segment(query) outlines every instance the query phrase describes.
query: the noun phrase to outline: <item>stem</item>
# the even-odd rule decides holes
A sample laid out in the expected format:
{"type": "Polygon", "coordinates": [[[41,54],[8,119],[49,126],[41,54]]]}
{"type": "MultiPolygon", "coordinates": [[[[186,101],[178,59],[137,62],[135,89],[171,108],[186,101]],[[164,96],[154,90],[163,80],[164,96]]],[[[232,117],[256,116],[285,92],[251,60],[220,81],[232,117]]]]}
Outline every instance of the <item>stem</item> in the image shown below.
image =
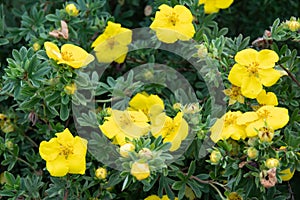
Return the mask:
{"type": "Polygon", "coordinates": [[[288,75],[298,86],[299,87],[300,87],[300,83],[290,71],[285,67],[281,64],[278,65],[288,74],[288,75]]]}
{"type": "Polygon", "coordinates": [[[19,157],[16,157],[17,160],[25,164],[29,167],[34,171],[36,170],[32,167],[32,165],[31,164],[19,157]]]}
{"type": "Polygon", "coordinates": [[[219,189],[213,184],[211,183],[208,184],[213,187],[217,192],[221,198],[222,200],[226,200],[227,198],[223,196],[219,189]]]}

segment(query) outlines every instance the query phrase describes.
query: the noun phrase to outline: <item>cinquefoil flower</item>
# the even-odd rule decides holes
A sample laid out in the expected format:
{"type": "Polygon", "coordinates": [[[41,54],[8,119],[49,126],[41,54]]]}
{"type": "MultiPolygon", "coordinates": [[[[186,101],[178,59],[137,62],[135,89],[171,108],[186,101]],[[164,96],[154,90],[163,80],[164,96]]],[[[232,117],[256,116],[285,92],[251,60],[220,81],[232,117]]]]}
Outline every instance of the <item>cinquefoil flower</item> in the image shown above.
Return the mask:
{"type": "Polygon", "coordinates": [[[241,88],[234,85],[232,85],[232,87],[228,89],[226,89],[223,91],[225,95],[227,95],[229,98],[229,105],[233,105],[234,103],[238,102],[242,104],[244,103],[244,97],[241,93],[241,88]]]}
{"type": "MultiPolygon", "coordinates": [[[[160,197],[156,195],[153,195],[149,196],[143,200],[169,200],[168,196],[167,195],[163,195],[161,199],[160,197]]],[[[175,196],[174,200],[178,200],[177,196],[176,198],[175,196]]]]}
{"type": "Polygon", "coordinates": [[[204,11],[207,15],[208,14],[219,12],[220,9],[225,9],[229,7],[230,7],[230,6],[233,2],[233,0],[199,0],[199,5],[204,4],[204,11]]]}
{"type": "Polygon", "coordinates": [[[237,119],[237,123],[240,125],[246,125],[246,131],[247,137],[253,137],[258,135],[259,131],[262,131],[267,125],[267,128],[274,131],[285,126],[288,123],[289,119],[288,111],[286,108],[276,107],[269,105],[268,105],[260,107],[256,112],[250,111],[252,112],[247,112],[243,114],[237,119]]]}
{"type": "Polygon", "coordinates": [[[88,53],[83,49],[80,47],[70,44],[64,44],[61,48],[61,50],[59,50],[58,46],[55,44],[51,42],[45,42],[44,44],[47,56],[50,58],[55,60],[59,64],[66,64],[72,67],[73,68],[80,68],[87,65],[94,60],[94,56],[88,53]]]}
{"type": "Polygon", "coordinates": [[[189,9],[182,5],[177,5],[173,8],[167,5],[164,4],[159,7],[160,11],[157,11],[153,22],[150,26],[150,28],[156,32],[156,35],[159,40],[166,43],[173,43],[177,41],[177,40],[181,40],[185,41],[190,39],[194,36],[195,32],[194,25],[193,27],[192,20],[193,22],[193,17],[189,9]]]}
{"type": "Polygon", "coordinates": [[[221,139],[225,140],[231,137],[231,138],[235,140],[244,139],[246,138],[245,127],[245,126],[237,124],[237,119],[243,114],[239,111],[237,111],[233,112],[229,111],[216,121],[214,125],[210,128],[212,141],[216,143],[221,139]]]}
{"type": "Polygon", "coordinates": [[[75,174],[84,174],[86,169],[86,160],[87,144],[87,140],[84,139],[78,136],[73,137],[68,128],[67,128],[62,132],[56,134],[57,137],[49,140],[51,141],[41,141],[39,148],[39,152],[41,156],[46,162],[46,167],[49,172],[51,176],[60,176],[58,177],[64,176],[68,173],[75,174]]]}
{"type": "Polygon", "coordinates": [[[173,119],[169,117],[163,112],[155,117],[151,118],[151,131],[153,136],[156,137],[162,136],[164,144],[165,143],[170,141],[171,145],[170,151],[174,151],[178,149],[180,146],[182,141],[187,137],[188,133],[188,124],[184,118],[183,119],[183,114],[180,112],[176,113],[178,114],[173,119]]]}
{"type": "Polygon", "coordinates": [[[278,80],[281,76],[280,72],[274,69],[275,64],[279,59],[278,55],[274,51],[270,50],[262,50],[258,52],[253,49],[246,49],[237,53],[235,57],[235,61],[237,62],[233,67],[230,72],[228,78],[231,83],[237,86],[241,87],[241,91],[244,96],[250,98],[256,98],[258,94],[262,91],[263,85],[267,87],[274,85],[278,80]]]}
{"type": "Polygon", "coordinates": [[[114,142],[120,145],[122,145],[126,144],[126,142],[125,138],[133,139],[134,138],[138,138],[143,135],[147,134],[150,129],[150,125],[148,123],[148,119],[146,115],[141,111],[128,111],[112,110],[111,116],[105,118],[106,120],[103,124],[99,126],[104,135],[110,139],[114,139],[114,142]]]}
{"type": "Polygon", "coordinates": [[[131,43],[132,39],[132,31],[129,29],[121,27],[121,24],[116,23],[112,22],[109,21],[107,26],[102,34],[98,36],[96,40],[92,43],[92,47],[94,47],[98,61],[104,63],[110,63],[114,61],[118,63],[123,63],[126,57],[126,55],[128,51],[128,45],[131,43]]]}

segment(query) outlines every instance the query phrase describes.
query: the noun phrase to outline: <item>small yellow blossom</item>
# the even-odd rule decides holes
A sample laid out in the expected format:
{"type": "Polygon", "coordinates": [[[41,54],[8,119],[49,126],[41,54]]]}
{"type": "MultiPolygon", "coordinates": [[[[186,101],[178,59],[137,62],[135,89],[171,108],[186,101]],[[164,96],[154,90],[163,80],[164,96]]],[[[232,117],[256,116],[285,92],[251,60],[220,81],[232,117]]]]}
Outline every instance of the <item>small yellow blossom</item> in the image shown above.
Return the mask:
{"type": "Polygon", "coordinates": [[[99,62],[106,63],[110,63],[114,61],[118,63],[123,63],[126,57],[126,55],[128,51],[128,45],[131,43],[132,39],[132,31],[129,29],[121,27],[121,24],[116,23],[109,21],[103,33],[97,37],[95,41],[92,44],[96,53],[96,56],[99,62]]]}
{"type": "Polygon", "coordinates": [[[150,175],[150,169],[148,163],[142,163],[137,161],[133,163],[131,167],[131,175],[133,175],[136,179],[140,181],[141,180],[148,178],[150,175]]]}
{"type": "Polygon", "coordinates": [[[87,144],[87,140],[84,139],[78,136],[73,137],[68,128],[67,128],[62,132],[56,134],[57,138],[53,138],[49,141],[41,141],[39,148],[39,152],[41,156],[46,162],[46,167],[49,172],[51,176],[57,176],[59,177],[64,176],[68,173],[75,174],[84,174],[86,169],[86,160],[87,144]]]}
{"type": "MultiPolygon", "coordinates": [[[[153,195],[149,196],[143,200],[169,200],[168,196],[167,195],[163,195],[161,199],[160,197],[156,195],[153,195]]],[[[175,196],[174,200],[178,200],[177,196],[176,198],[175,196]]]]}
{"type": "Polygon", "coordinates": [[[47,56],[50,58],[55,60],[59,64],[66,64],[74,68],[80,68],[87,65],[94,60],[94,56],[93,56],[80,47],[70,44],[64,44],[61,48],[61,50],[59,50],[58,46],[55,44],[51,42],[45,42],[44,44],[46,51],[47,56]]]}
{"type": "Polygon", "coordinates": [[[233,2],[233,0],[199,0],[199,5],[204,4],[204,11],[207,15],[208,14],[219,12],[220,9],[225,9],[229,7],[230,7],[230,6],[233,2]]]}
{"type": "Polygon", "coordinates": [[[77,16],[79,14],[79,10],[77,8],[74,4],[69,4],[65,7],[65,11],[69,14],[67,15],[73,16],[77,16]]]}
{"type": "Polygon", "coordinates": [[[212,141],[216,143],[221,139],[225,140],[231,137],[231,138],[235,140],[244,139],[246,138],[245,127],[246,126],[237,124],[237,119],[243,114],[239,111],[232,112],[230,111],[225,114],[219,119],[217,119],[217,120],[210,130],[211,132],[211,136],[212,141]]]}
{"type": "Polygon", "coordinates": [[[265,164],[268,169],[269,167],[269,169],[278,167],[279,165],[280,164],[278,159],[272,158],[270,158],[266,160],[265,164]]]}
{"type": "Polygon", "coordinates": [[[246,49],[237,53],[235,57],[236,64],[232,68],[229,74],[228,79],[231,83],[241,88],[241,92],[243,96],[250,98],[256,98],[259,93],[263,90],[263,86],[268,87],[274,85],[278,81],[281,76],[280,72],[274,69],[275,64],[279,59],[278,55],[274,51],[266,49],[262,50],[258,52],[253,49],[246,49]]]}
{"type": "Polygon", "coordinates": [[[233,85],[232,86],[232,87],[228,89],[226,89],[224,90],[224,94],[228,96],[229,98],[229,105],[231,105],[237,102],[242,103],[240,104],[244,104],[244,97],[241,92],[241,88],[237,86],[233,85]]]}
{"type": "Polygon", "coordinates": [[[9,133],[14,131],[15,130],[13,125],[10,119],[5,115],[1,113],[0,114],[0,129],[5,133],[9,133]]]}
{"type": "Polygon", "coordinates": [[[76,92],[77,88],[76,84],[74,83],[67,85],[64,87],[65,92],[70,95],[72,95],[76,92]]]}
{"type": "Polygon", "coordinates": [[[236,192],[232,192],[228,194],[227,199],[228,200],[243,200],[242,196],[241,196],[236,192]]]}
{"type": "Polygon", "coordinates": [[[177,41],[177,40],[181,40],[185,41],[190,39],[194,36],[195,32],[195,29],[192,22],[193,18],[192,14],[189,9],[182,5],[177,5],[173,8],[165,4],[159,6],[160,11],[157,11],[155,15],[155,19],[154,20],[150,26],[150,28],[156,32],[156,35],[159,40],[166,43],[173,43],[177,41]]]}
{"type": "Polygon", "coordinates": [[[250,159],[254,159],[257,158],[258,154],[259,156],[259,151],[254,147],[249,147],[247,150],[247,155],[250,159]]]}
{"type": "Polygon", "coordinates": [[[133,152],[135,150],[135,146],[131,143],[125,143],[127,144],[123,144],[120,148],[120,155],[123,157],[129,157],[128,153],[131,152],[133,152]]]}
{"type": "Polygon", "coordinates": [[[271,127],[265,126],[258,129],[258,136],[260,140],[260,141],[265,142],[271,142],[274,136],[274,131],[271,127]]]}
{"type": "Polygon", "coordinates": [[[215,164],[219,163],[219,162],[222,157],[222,153],[221,155],[220,151],[216,150],[213,150],[210,155],[210,159],[211,163],[215,164]]]}
{"type": "Polygon", "coordinates": [[[162,136],[164,144],[165,143],[170,141],[171,145],[170,151],[174,151],[180,148],[181,142],[187,137],[188,133],[188,124],[184,118],[182,112],[178,112],[174,119],[173,119],[169,117],[163,112],[155,117],[156,118],[151,118],[151,132],[154,137],[157,137],[162,136]]]}
{"type": "Polygon", "coordinates": [[[95,172],[95,176],[99,179],[105,179],[107,176],[107,170],[105,168],[101,167],[99,167],[95,172]]]}
{"type": "Polygon", "coordinates": [[[251,111],[252,112],[247,112],[243,114],[237,119],[237,123],[240,125],[246,125],[246,129],[247,137],[253,137],[258,135],[259,130],[266,133],[266,131],[261,129],[267,126],[269,130],[273,130],[274,131],[285,126],[288,123],[289,119],[288,111],[286,108],[276,107],[267,105],[260,108],[255,112],[251,111]]]}
{"type": "Polygon", "coordinates": [[[138,138],[143,135],[147,134],[150,129],[150,125],[148,123],[148,119],[146,115],[141,111],[128,111],[112,110],[112,112],[111,116],[107,117],[105,117],[106,121],[101,125],[99,127],[105,136],[106,136],[110,139],[114,139],[116,144],[122,145],[126,143],[125,137],[126,138],[132,139],[134,138],[138,138]]]}
{"type": "Polygon", "coordinates": [[[276,106],[278,105],[278,101],[275,93],[271,92],[267,92],[264,90],[262,90],[258,95],[256,98],[257,102],[261,105],[271,105],[276,106]]]}

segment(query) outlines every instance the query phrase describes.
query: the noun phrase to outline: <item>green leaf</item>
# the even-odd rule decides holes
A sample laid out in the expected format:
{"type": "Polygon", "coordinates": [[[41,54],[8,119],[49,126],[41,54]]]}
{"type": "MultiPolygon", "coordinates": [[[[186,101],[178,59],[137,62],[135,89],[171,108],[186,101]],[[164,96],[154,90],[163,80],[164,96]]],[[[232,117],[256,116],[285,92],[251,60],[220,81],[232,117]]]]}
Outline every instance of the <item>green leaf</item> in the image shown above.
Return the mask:
{"type": "Polygon", "coordinates": [[[4,38],[0,38],[0,46],[2,46],[8,44],[9,44],[9,40],[4,38]]]}
{"type": "Polygon", "coordinates": [[[63,121],[67,120],[69,116],[69,112],[68,105],[62,104],[61,103],[60,110],[60,119],[63,121]]]}
{"type": "Polygon", "coordinates": [[[189,177],[193,175],[195,171],[196,166],[196,162],[197,161],[193,160],[190,165],[189,168],[187,175],[189,177]]]}

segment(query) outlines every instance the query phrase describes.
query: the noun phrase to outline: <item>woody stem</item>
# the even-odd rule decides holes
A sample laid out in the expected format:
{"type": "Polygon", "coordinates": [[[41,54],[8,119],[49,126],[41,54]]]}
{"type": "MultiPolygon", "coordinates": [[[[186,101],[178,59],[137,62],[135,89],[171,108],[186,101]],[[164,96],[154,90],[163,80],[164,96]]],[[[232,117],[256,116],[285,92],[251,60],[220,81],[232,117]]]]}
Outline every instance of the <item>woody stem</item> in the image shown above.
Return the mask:
{"type": "Polygon", "coordinates": [[[290,71],[281,64],[278,65],[288,74],[288,75],[300,88],[300,83],[290,71]]]}

